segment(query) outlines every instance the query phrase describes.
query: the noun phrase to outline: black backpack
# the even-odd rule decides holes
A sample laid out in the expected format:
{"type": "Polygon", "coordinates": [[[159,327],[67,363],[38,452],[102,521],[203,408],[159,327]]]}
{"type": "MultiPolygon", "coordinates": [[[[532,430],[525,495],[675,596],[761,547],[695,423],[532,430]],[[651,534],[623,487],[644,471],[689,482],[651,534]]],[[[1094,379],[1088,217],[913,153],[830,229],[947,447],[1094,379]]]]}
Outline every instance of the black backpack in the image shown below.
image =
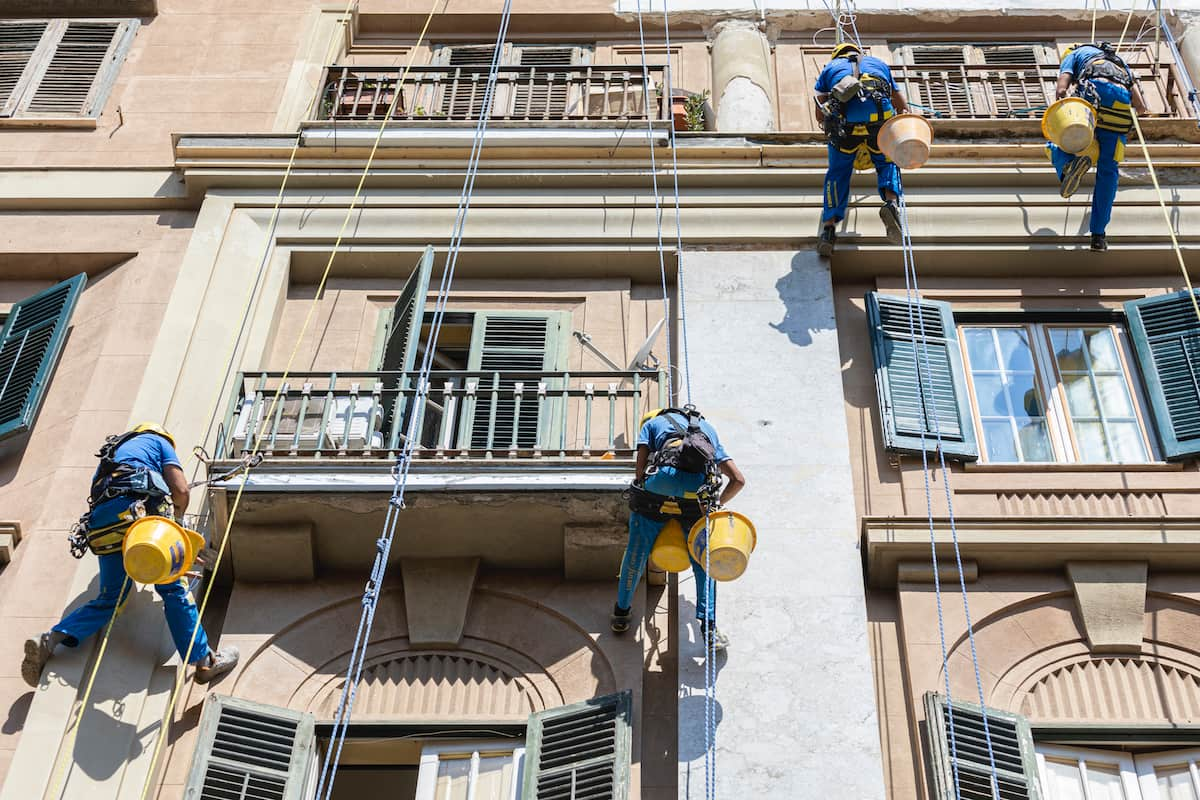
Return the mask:
{"type": "Polygon", "coordinates": [[[716,453],[716,446],[698,424],[702,417],[692,405],[682,409],[664,409],[658,416],[665,416],[674,430],[668,434],[661,448],[651,455],[649,464],[653,467],[670,466],[684,472],[704,475],[715,467],[716,453]],[[679,414],[686,417],[687,427],[683,427],[670,415],[679,414]]]}

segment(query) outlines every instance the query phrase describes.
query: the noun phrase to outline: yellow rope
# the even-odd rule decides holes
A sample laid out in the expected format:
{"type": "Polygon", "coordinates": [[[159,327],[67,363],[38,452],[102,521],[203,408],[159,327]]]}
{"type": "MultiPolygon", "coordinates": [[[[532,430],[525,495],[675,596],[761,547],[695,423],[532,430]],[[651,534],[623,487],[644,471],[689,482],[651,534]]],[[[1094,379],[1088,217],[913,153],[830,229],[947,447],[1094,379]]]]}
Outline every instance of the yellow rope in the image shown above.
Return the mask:
{"type": "MultiPolygon", "coordinates": [[[[417,39],[411,49],[408,62],[398,80],[395,92],[379,128],[370,153],[361,175],[306,316],[264,419],[272,418],[283,388],[320,300],[321,295],[330,275],[335,258],[343,241],[389,121],[401,96],[401,88],[408,75],[440,4],[450,0],[434,0],[417,39]]],[[[210,578],[199,609],[197,624],[194,628],[161,723],[140,800],[147,800],[151,791],[156,765],[169,730],[177,700],[183,685],[195,640],[215,582],[210,578]]],[[[228,545],[231,530],[243,496],[249,469],[248,465],[241,471],[242,479],[234,499],[212,570],[214,576],[218,571],[228,545]]],[[[252,456],[257,454],[261,444],[262,432],[257,430],[251,451],[252,456]]]]}
{"type": "Polygon", "coordinates": [[[69,757],[74,745],[80,723],[88,705],[100,664],[106,651],[114,623],[125,607],[129,598],[125,594],[131,583],[131,579],[126,575],[118,597],[118,601],[107,624],[83,695],[79,702],[77,710],[68,725],[64,740],[55,762],[52,797],[57,797],[60,789],[70,774],[70,769],[64,770],[61,753],[66,753],[68,757],[65,763],[73,765],[74,761],[69,757]]]}

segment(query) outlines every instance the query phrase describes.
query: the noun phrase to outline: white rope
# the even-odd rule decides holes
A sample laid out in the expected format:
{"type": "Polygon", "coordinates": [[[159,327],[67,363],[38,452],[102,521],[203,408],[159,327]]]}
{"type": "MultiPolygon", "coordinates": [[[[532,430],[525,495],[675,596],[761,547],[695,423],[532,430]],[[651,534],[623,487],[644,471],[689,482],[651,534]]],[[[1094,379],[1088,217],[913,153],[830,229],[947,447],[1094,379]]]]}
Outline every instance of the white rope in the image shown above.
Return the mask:
{"type": "MultiPolygon", "coordinates": [[[[423,415],[433,361],[457,262],[464,235],[465,223],[471,202],[494,97],[500,63],[511,15],[512,0],[504,0],[495,49],[476,127],[446,261],[439,287],[430,333],[418,375],[411,415],[407,427],[404,446],[393,469],[394,484],[381,537],[376,543],[376,554],[363,597],[363,609],[348,668],[316,794],[322,800],[330,800],[333,786],[353,711],[357,688],[365,663],[367,649],[400,512],[404,507],[404,498],[416,443],[416,430],[423,415]]],[[[399,409],[400,392],[397,403],[397,414],[399,409]]]]}

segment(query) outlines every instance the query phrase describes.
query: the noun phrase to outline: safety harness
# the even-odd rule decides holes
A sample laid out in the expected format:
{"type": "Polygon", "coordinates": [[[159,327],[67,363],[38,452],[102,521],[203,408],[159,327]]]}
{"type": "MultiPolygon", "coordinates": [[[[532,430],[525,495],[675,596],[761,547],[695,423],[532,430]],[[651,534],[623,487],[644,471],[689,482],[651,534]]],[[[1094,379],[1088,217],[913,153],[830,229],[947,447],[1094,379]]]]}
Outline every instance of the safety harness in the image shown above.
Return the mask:
{"type": "Polygon", "coordinates": [[[1133,119],[1129,103],[1116,103],[1111,106],[1106,106],[1101,103],[1099,92],[1095,86],[1093,81],[1102,80],[1119,85],[1130,91],[1136,82],[1131,71],[1109,42],[1084,45],[1098,49],[1103,53],[1089,60],[1075,77],[1077,86],[1076,94],[1093,105],[1096,112],[1096,125],[1099,129],[1126,135],[1133,129],[1133,119]]]}
{"type": "Polygon", "coordinates": [[[635,483],[626,490],[626,497],[630,510],[661,522],[679,517],[686,530],[716,506],[716,497],[721,485],[720,473],[716,464],[716,446],[699,425],[702,416],[694,406],[688,405],[681,409],[673,408],[664,409],[655,416],[664,416],[673,429],[666,437],[661,447],[651,454],[648,462],[647,475],[652,475],[660,468],[669,466],[684,472],[704,475],[705,481],[693,497],[673,497],[654,493],[635,483]],[[672,415],[682,415],[687,421],[686,427],[678,423],[672,415]]]}
{"type": "Polygon", "coordinates": [[[852,67],[852,75],[845,76],[832,87],[825,109],[823,128],[829,142],[845,152],[852,152],[860,143],[856,142],[848,151],[842,145],[852,137],[867,137],[885,121],[894,115],[894,110],[884,107],[890,103],[891,87],[887,81],[875,75],[861,72],[857,53],[846,56],[852,67]],[[874,103],[876,110],[867,123],[849,123],[846,119],[845,110],[847,105],[858,98],[874,103]]]}
{"type": "Polygon", "coordinates": [[[73,527],[68,539],[72,555],[80,559],[88,549],[98,556],[120,552],[126,531],[132,522],[147,514],[164,514],[169,512],[169,490],[161,473],[144,467],[137,467],[117,461],[115,455],[120,447],[139,435],[159,435],[149,431],[132,431],[122,434],[109,436],[96,455],[100,460],[88,499],[89,509],[73,527]],[[116,502],[120,499],[132,499],[132,503],[116,502]]]}

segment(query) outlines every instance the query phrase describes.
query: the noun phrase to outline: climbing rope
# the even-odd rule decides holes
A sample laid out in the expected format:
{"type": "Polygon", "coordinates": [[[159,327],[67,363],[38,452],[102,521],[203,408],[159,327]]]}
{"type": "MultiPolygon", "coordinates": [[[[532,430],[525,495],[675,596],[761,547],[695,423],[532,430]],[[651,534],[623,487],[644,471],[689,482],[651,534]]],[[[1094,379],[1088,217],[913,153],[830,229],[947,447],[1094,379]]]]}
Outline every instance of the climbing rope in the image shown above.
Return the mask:
{"type": "Polygon", "coordinates": [[[362,600],[363,608],[331,734],[315,796],[320,800],[330,800],[352,714],[358,685],[366,659],[366,653],[400,513],[404,506],[404,499],[414,451],[417,445],[417,427],[423,415],[436,348],[463,239],[495,93],[501,57],[511,17],[511,0],[504,0],[496,43],[469,157],[457,214],[448,249],[446,264],[439,287],[429,335],[417,381],[412,413],[409,419],[403,448],[393,469],[394,483],[381,537],[376,541],[376,554],[362,600]]]}
{"type": "MultiPolygon", "coordinates": [[[[951,473],[946,463],[938,405],[933,389],[928,340],[903,187],[901,186],[898,203],[900,213],[906,296],[910,337],[914,345],[914,364],[920,377],[918,388],[923,414],[927,423],[931,409],[935,443],[941,472],[961,596],[989,763],[992,800],[1001,800],[994,749],[982,682],[960,548],[951,487],[951,473]],[[923,364],[917,361],[917,349],[921,352],[923,364]]],[[[934,581],[948,724],[948,739],[951,750],[951,770],[956,798],[961,799],[957,765],[958,745],[954,716],[939,564],[937,552],[935,522],[927,441],[927,424],[922,424],[920,433],[922,466],[931,549],[931,563],[934,581]]]]}
{"type": "MultiPolygon", "coordinates": [[[[401,95],[399,89],[408,75],[440,4],[449,0],[434,0],[409,56],[408,64],[398,78],[397,89],[380,124],[373,145],[358,182],[310,305],[264,419],[271,419],[278,403],[303,339],[306,334],[356,208],[388,124],[393,115],[401,95]]],[[[182,688],[190,658],[215,581],[210,579],[198,611],[197,623],[194,627],[160,726],[160,732],[156,739],[141,798],[147,800],[151,791],[155,765],[167,736],[177,700],[182,688]]],[[[241,480],[230,509],[223,536],[211,568],[213,575],[218,572],[228,545],[233,524],[236,518],[244,492],[252,459],[258,455],[262,443],[263,431],[256,429],[250,449],[250,461],[240,470],[241,480]]]]}

